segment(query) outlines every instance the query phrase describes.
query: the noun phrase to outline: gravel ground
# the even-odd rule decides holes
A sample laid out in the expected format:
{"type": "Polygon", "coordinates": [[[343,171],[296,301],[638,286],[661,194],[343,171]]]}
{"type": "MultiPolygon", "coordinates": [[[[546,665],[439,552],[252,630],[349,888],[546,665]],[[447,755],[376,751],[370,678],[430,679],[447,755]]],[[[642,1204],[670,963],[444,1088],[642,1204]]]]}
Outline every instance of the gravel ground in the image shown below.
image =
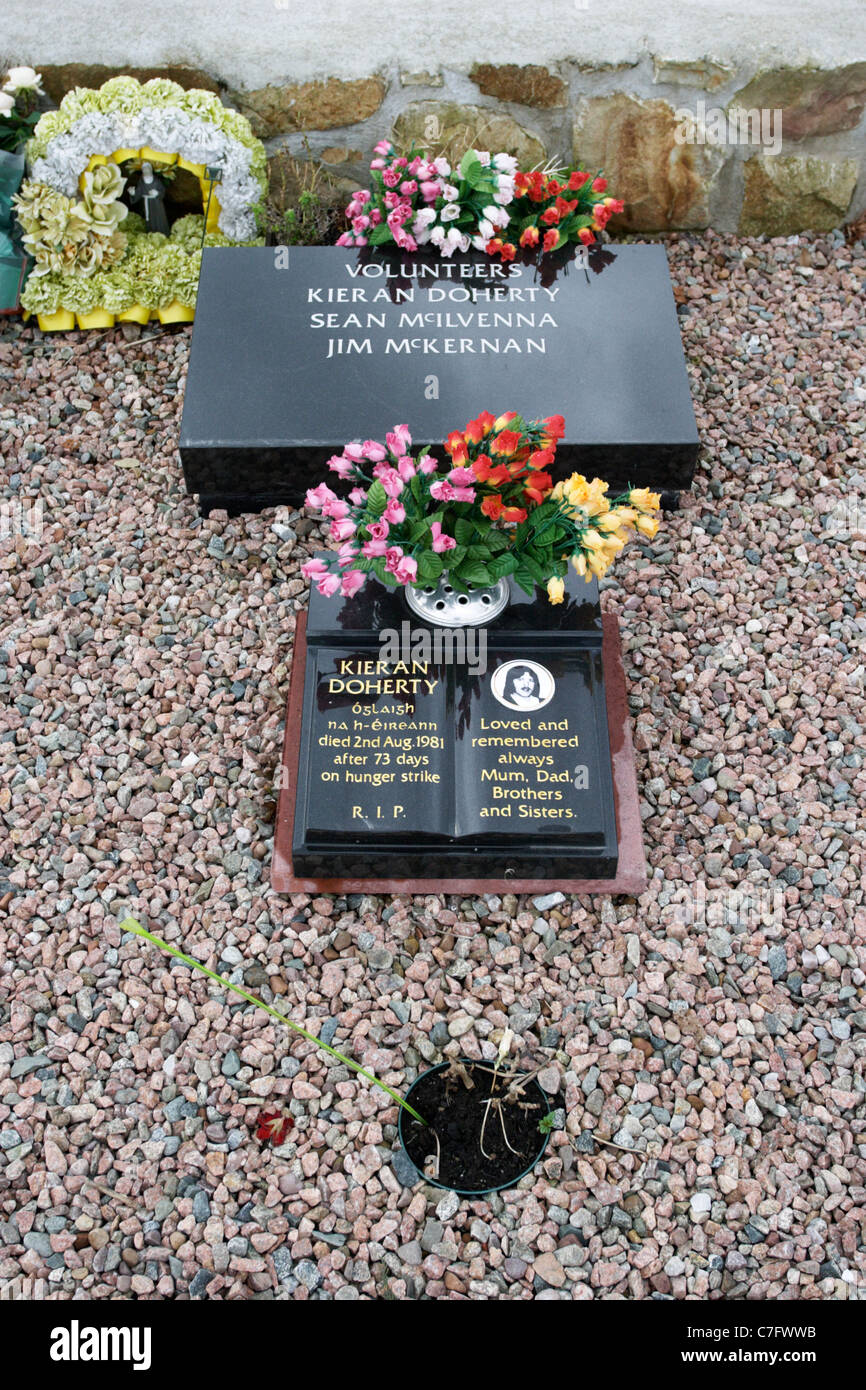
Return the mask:
{"type": "Polygon", "coordinates": [[[291,512],[201,521],[183,490],[175,450],[189,337],[184,329],[131,341],[119,334],[48,336],[12,324],[1,347],[6,485],[19,500],[44,502],[42,540],[13,537],[0,545],[0,802],[8,864],[0,884],[0,1286],[22,1274],[48,1298],[848,1299],[866,1291],[866,1001],[866,915],[862,888],[864,718],[864,249],[837,236],[762,243],[710,236],[668,242],[704,453],[693,493],[651,544],[632,548],[604,597],[622,619],[652,886],[640,902],[513,896],[277,899],[268,888],[278,758],[296,612],[305,599],[298,568],[318,536],[291,512]],[[491,1058],[505,1024],[565,1070],[565,1118],[536,1174],[505,1195],[473,1202],[405,1181],[387,1097],[117,927],[128,913],[289,1011],[398,1087],[444,1051],[491,1058]],[[256,1115],[283,1104],[295,1118],[288,1142],[274,1151],[254,1138],[256,1115]]]}

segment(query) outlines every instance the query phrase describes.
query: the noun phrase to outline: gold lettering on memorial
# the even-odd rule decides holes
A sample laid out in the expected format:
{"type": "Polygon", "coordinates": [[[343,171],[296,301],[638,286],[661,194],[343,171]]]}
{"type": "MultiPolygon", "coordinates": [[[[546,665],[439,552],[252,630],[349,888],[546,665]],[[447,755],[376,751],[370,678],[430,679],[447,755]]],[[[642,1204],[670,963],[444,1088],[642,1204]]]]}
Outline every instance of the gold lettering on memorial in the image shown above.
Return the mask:
{"type": "Polygon", "coordinates": [[[570,770],[556,768],[556,759],[554,753],[521,753],[510,750],[518,748],[562,749],[579,747],[579,735],[570,733],[568,717],[558,720],[536,720],[527,717],[512,719],[479,719],[479,734],[472,738],[472,746],[506,749],[498,754],[497,766],[482,768],[480,778],[495,803],[506,803],[484,806],[478,814],[482,817],[511,817],[511,802],[517,802],[517,817],[535,819],[574,819],[576,813],[570,806],[557,804],[565,801],[565,794],[559,788],[546,785],[551,783],[578,784],[570,770]]]}
{"type": "MultiPolygon", "coordinates": [[[[423,784],[438,785],[443,780],[438,757],[454,746],[438,718],[415,719],[416,702],[443,688],[432,663],[422,660],[383,660],[381,654],[337,657],[331,670],[320,677],[324,696],[365,696],[351,706],[352,720],[329,719],[316,741],[321,750],[330,750],[330,758],[318,774],[322,782],[342,784],[346,789],[379,788],[395,793],[403,786],[413,787],[412,795],[423,797],[423,784]],[[387,703],[388,695],[413,697],[409,703],[387,703]]],[[[567,718],[540,719],[537,714],[510,714],[504,709],[501,717],[479,717],[462,746],[489,752],[475,771],[476,789],[469,799],[479,820],[570,821],[579,815],[573,793],[588,788],[587,770],[562,753],[579,748],[580,739],[567,718]]],[[[407,813],[402,803],[351,804],[351,819],[369,822],[404,820],[407,813]]]]}
{"type": "Polygon", "coordinates": [[[431,679],[426,675],[430,664],[421,662],[406,663],[401,661],[393,663],[345,657],[338,662],[339,675],[328,677],[328,691],[333,694],[349,694],[374,696],[389,695],[416,695],[420,692],[430,694],[439,684],[439,679],[431,679]]]}

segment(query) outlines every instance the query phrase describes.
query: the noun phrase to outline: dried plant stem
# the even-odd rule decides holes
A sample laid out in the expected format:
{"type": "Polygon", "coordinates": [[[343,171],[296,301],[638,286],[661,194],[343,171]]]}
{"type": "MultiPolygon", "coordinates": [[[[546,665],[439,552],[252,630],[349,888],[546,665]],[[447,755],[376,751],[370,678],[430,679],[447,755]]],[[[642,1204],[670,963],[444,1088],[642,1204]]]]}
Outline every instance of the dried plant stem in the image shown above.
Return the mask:
{"type": "Polygon", "coordinates": [[[497,1110],[499,1117],[503,1135],[507,1147],[515,1156],[520,1157],[517,1151],[513,1149],[508,1138],[505,1126],[502,1104],[500,1102],[497,1106],[497,1110]]]}
{"type": "Polygon", "coordinates": [[[640,1152],[625,1146],[619,1145],[610,1140],[604,1139],[599,1136],[593,1131],[593,1137],[595,1142],[612,1148],[621,1152],[630,1154],[636,1157],[640,1152]]]}
{"type": "Polygon", "coordinates": [[[508,1087],[507,1097],[509,1100],[516,1101],[519,1095],[522,1095],[530,1081],[532,1081],[549,1063],[543,1062],[529,1072],[521,1076],[513,1073],[511,1075],[516,1079],[512,1079],[508,1087]]]}
{"type": "Polygon", "coordinates": [[[107,1185],[88,1177],[85,1181],[85,1186],[91,1186],[101,1193],[115,1200],[121,1201],[134,1208],[136,1208],[138,1204],[137,1200],[119,1192],[107,1185]]]}
{"type": "Polygon", "coordinates": [[[490,1109],[494,1098],[490,1096],[485,1103],[485,1110],[483,1118],[481,1132],[479,1140],[479,1145],[482,1155],[489,1160],[493,1157],[484,1150],[483,1143],[485,1131],[490,1109]]]}
{"type": "Polygon", "coordinates": [[[494,1156],[486,1152],[483,1147],[484,1134],[491,1107],[495,1110],[499,1118],[506,1147],[517,1157],[522,1157],[511,1145],[508,1138],[503,1113],[503,1102],[501,1098],[490,1096],[485,1103],[485,1108],[479,1144],[482,1155],[489,1160],[493,1160],[494,1156]]]}
{"type": "Polygon", "coordinates": [[[429,1163],[429,1157],[425,1164],[425,1175],[438,1180],[441,1163],[441,1148],[438,1135],[435,1129],[428,1127],[433,1138],[436,1144],[435,1171],[431,1174],[426,1173],[426,1168],[429,1163]]]}

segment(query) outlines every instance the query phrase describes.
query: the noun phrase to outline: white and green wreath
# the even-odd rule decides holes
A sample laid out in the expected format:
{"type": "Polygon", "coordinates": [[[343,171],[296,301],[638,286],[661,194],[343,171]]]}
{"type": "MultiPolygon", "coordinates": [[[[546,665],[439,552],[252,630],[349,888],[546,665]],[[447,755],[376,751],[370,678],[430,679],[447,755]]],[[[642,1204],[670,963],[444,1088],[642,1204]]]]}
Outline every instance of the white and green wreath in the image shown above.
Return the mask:
{"type": "Polygon", "coordinates": [[[185,89],[170,80],[154,79],[143,84],[128,75],[110,79],[98,90],[79,88],[65,95],[58,110],[43,114],[27,147],[29,174],[15,202],[24,235],[24,246],[36,262],[20,297],[24,312],[36,315],[45,331],[111,326],[115,318],[143,323],[155,316],[166,322],[187,321],[194,315],[202,247],[264,243],[256,235],[255,207],[267,192],[266,153],[244,117],[224,107],[214,93],[185,89]],[[147,229],[141,217],[128,211],[120,199],[125,183],[120,167],[129,161],[182,166],[198,177],[203,197],[202,214],[190,214],[175,223],[168,236],[147,229]]]}
{"type": "Polygon", "coordinates": [[[224,107],[217,94],[197,89],[187,90],[167,79],[153,79],[143,84],[128,75],[111,78],[97,90],[78,88],[64,96],[57,110],[43,114],[27,147],[30,178],[70,197],[75,196],[81,176],[90,167],[93,155],[109,159],[115,152],[145,148],[174,154],[195,165],[218,166],[222,173],[216,192],[219,204],[218,231],[231,240],[241,242],[256,236],[254,206],[268,189],[265,148],[254,135],[245,117],[224,107]]]}

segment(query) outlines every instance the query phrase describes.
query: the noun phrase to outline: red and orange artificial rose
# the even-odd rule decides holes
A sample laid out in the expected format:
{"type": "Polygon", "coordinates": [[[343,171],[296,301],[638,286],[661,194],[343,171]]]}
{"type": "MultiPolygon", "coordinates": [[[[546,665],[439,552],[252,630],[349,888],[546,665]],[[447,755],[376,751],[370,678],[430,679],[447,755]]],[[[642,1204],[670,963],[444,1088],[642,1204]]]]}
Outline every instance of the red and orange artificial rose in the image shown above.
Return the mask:
{"type": "Polygon", "coordinates": [[[509,207],[510,220],[508,230],[511,240],[506,242],[501,235],[491,240],[487,247],[488,253],[509,261],[515,254],[515,243],[525,249],[540,248],[544,254],[570,243],[593,244],[612,216],[625,210],[622,201],[606,195],[607,181],[602,175],[579,169],[565,171],[552,176],[538,169],[514,174],[514,201],[509,207]]]}

